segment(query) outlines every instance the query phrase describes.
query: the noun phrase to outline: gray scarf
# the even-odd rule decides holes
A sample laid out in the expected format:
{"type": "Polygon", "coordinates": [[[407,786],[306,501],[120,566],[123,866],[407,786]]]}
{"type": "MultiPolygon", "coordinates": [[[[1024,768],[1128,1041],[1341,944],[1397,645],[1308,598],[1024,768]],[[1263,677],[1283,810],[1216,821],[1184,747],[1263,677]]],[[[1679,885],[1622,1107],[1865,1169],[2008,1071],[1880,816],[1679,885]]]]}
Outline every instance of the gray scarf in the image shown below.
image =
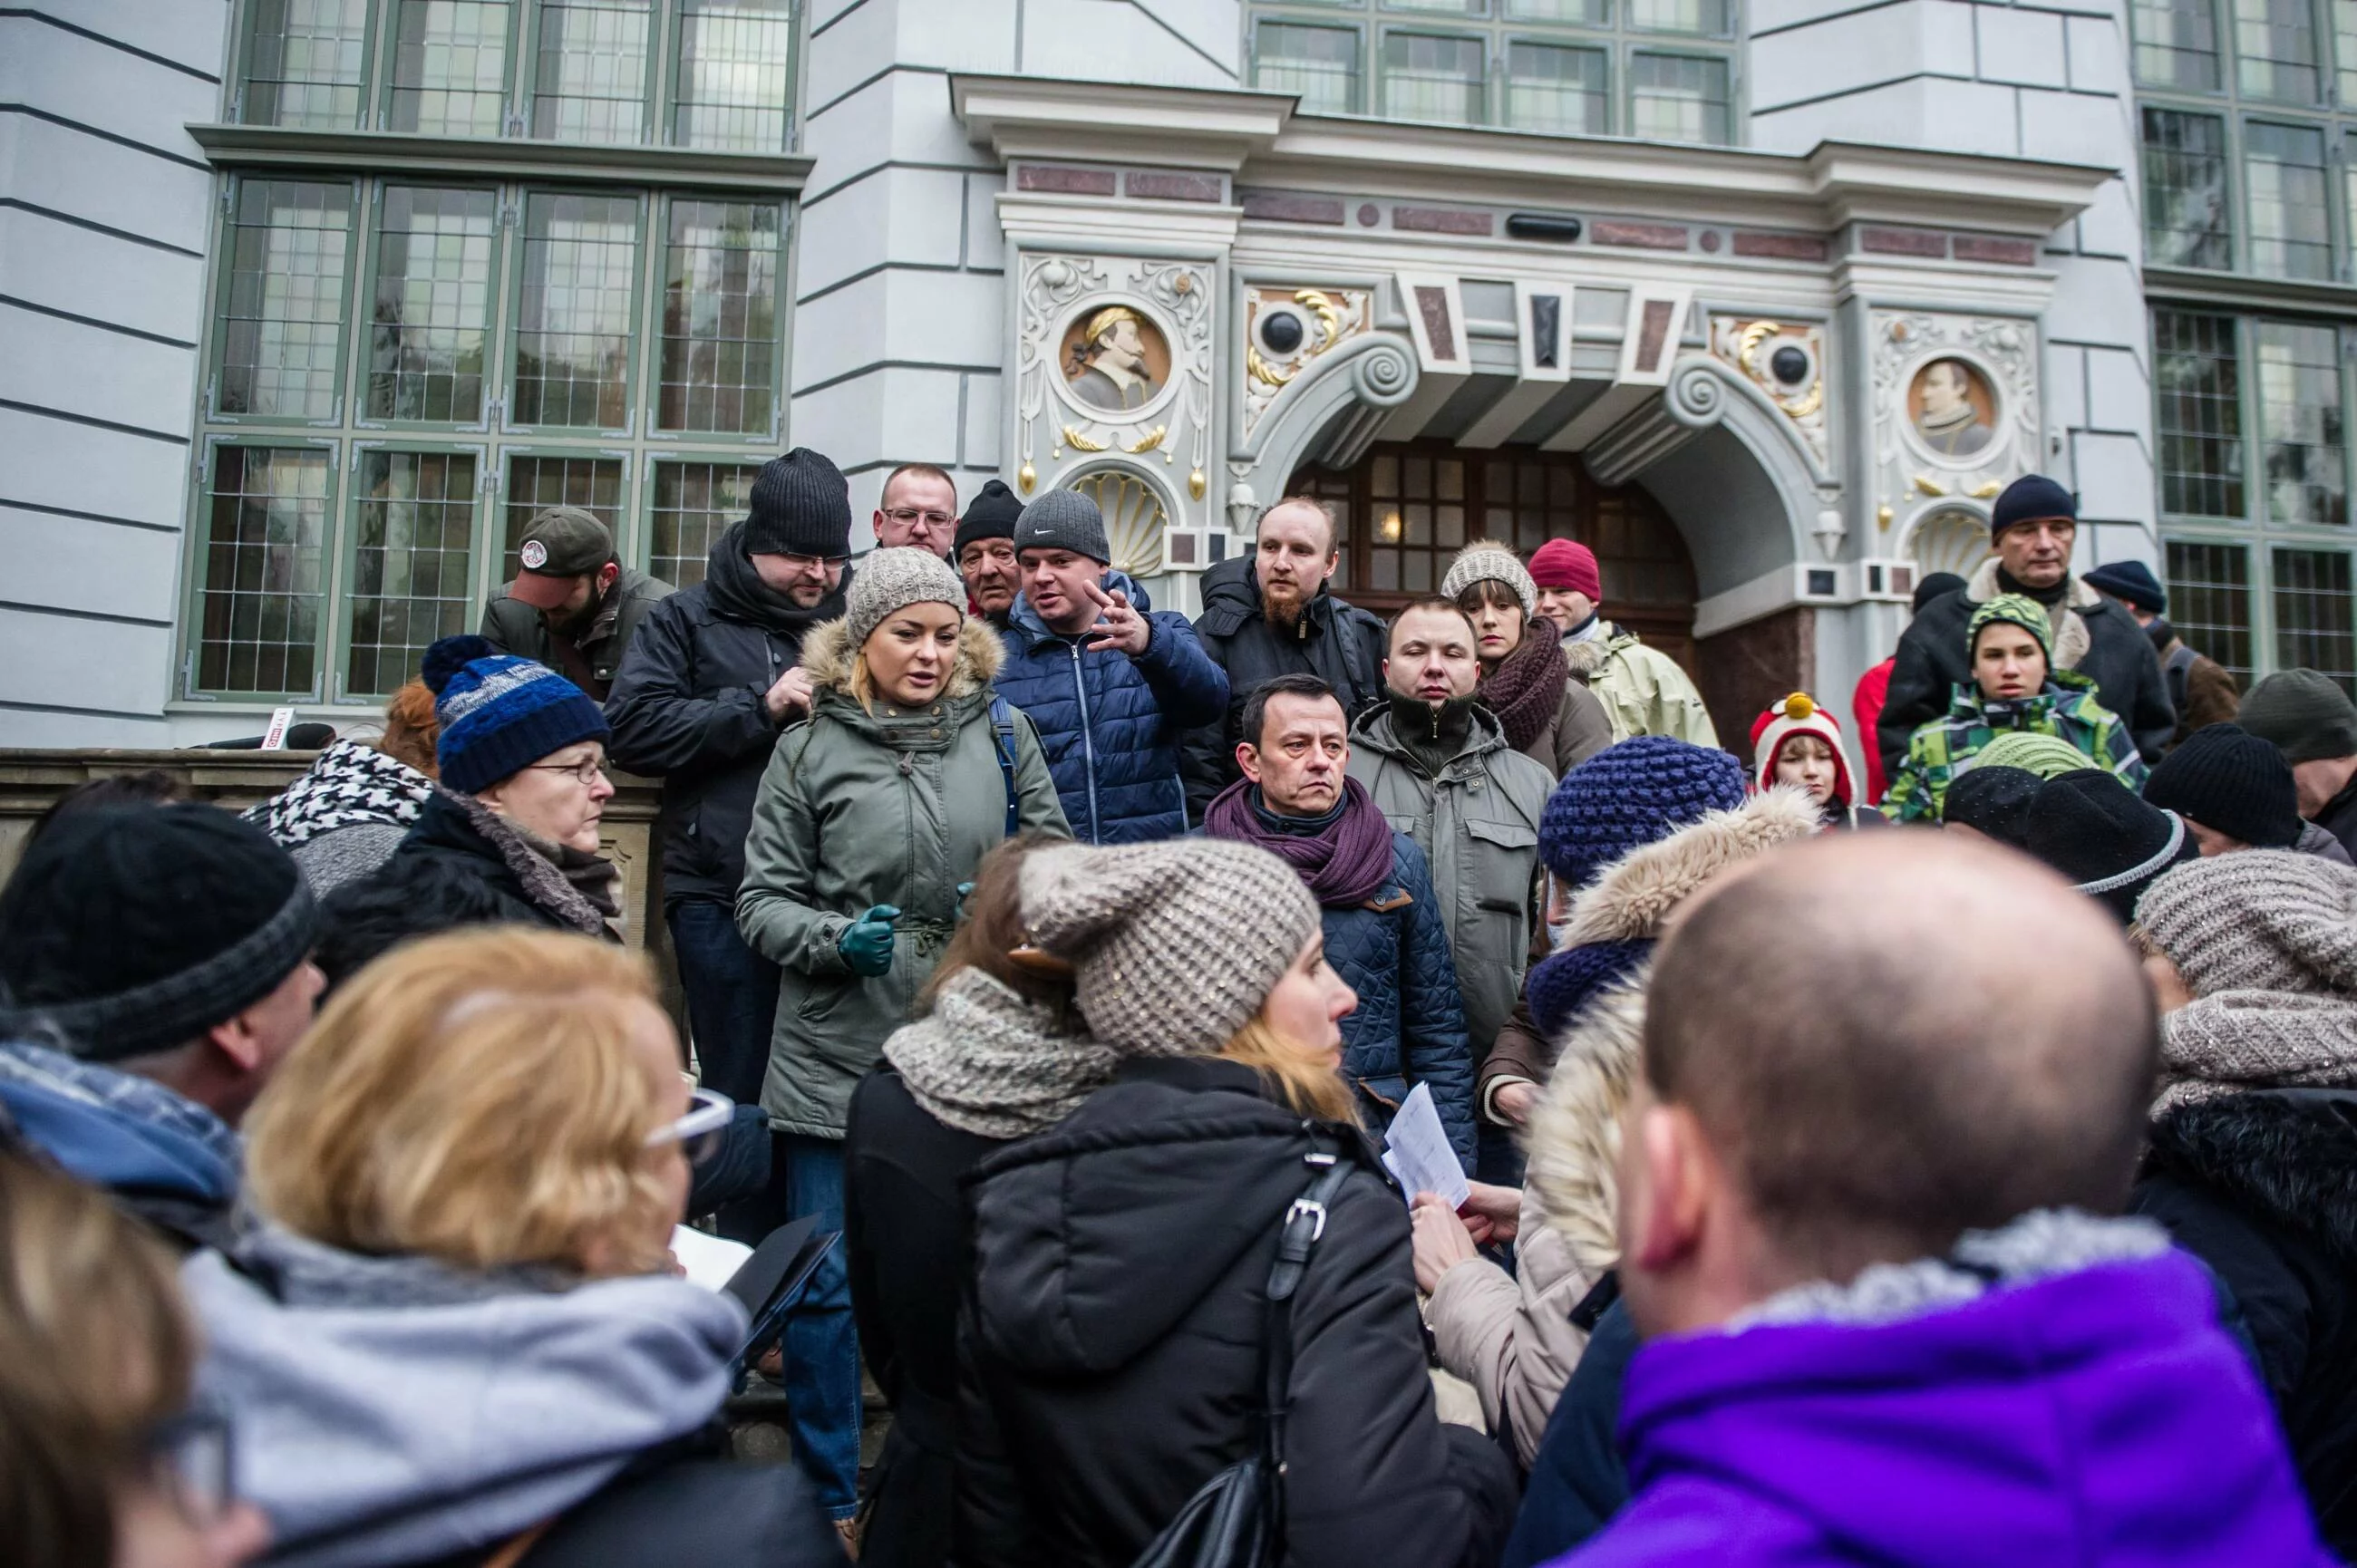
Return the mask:
{"type": "Polygon", "coordinates": [[[2357,1002],[2337,995],[2284,992],[2223,991],[2199,999],[2164,1017],[2162,1057],[2164,1088],[2155,1110],[2255,1089],[2357,1087],[2357,1002]]]}
{"type": "Polygon", "coordinates": [[[447,790],[462,806],[470,825],[493,846],[535,903],[574,928],[592,936],[608,935],[607,921],[619,915],[619,908],[611,892],[619,869],[603,857],[543,838],[497,812],[475,796],[447,790]]]}
{"type": "Polygon", "coordinates": [[[1006,1141],[1046,1131],[1068,1115],[1111,1077],[1120,1054],[1075,1029],[1060,1029],[1053,1010],[1029,1003],[983,970],[966,967],[942,983],[929,1015],[897,1030],[885,1043],[882,1054],[899,1072],[921,1108],[947,1126],[985,1137],[1006,1141]]]}

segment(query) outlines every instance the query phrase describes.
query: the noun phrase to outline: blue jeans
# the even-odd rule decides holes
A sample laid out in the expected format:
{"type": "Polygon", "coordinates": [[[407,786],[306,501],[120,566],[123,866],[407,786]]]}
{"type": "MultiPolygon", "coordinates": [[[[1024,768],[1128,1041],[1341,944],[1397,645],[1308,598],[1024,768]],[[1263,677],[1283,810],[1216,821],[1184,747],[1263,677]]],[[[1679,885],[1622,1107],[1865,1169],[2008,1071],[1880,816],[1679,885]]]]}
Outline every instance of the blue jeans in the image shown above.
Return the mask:
{"type": "Polygon", "coordinates": [[[703,1082],[744,1106],[760,1101],[780,983],[779,967],[753,951],[739,934],[730,906],[705,901],[681,901],[666,911],[687,1005],[703,1082]]]}
{"type": "MultiPolygon", "coordinates": [[[[818,1488],[820,1504],[836,1520],[850,1518],[856,1510],[863,1409],[859,1351],[849,1294],[845,1243],[838,1238],[788,1318],[783,1348],[790,1427],[795,1458],[818,1488]]],[[[773,1169],[781,1175],[788,1212],[780,1221],[818,1214],[823,1230],[840,1232],[844,1225],[844,1165],[841,1143],[795,1134],[775,1133],[773,1169]]]]}

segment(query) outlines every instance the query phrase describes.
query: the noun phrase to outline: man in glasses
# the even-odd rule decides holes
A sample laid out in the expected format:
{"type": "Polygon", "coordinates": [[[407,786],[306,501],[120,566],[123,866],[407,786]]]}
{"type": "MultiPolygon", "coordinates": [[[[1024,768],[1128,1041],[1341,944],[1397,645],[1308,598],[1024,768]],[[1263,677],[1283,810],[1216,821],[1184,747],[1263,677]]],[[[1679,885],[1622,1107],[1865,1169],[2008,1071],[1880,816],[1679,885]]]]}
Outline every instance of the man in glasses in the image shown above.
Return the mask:
{"type": "Polygon", "coordinates": [[[872,523],[878,548],[915,547],[947,561],[951,557],[953,536],[958,526],[956,489],[948,472],[931,464],[904,464],[888,474],[872,523]]]}
{"type": "Polygon", "coordinates": [[[519,548],[519,573],[502,595],[489,603],[479,632],[500,651],[544,664],[600,701],[606,698],[634,634],[650,609],[674,592],[673,585],[619,564],[611,532],[596,516],[579,508],[558,505],[533,516],[519,548]]]}

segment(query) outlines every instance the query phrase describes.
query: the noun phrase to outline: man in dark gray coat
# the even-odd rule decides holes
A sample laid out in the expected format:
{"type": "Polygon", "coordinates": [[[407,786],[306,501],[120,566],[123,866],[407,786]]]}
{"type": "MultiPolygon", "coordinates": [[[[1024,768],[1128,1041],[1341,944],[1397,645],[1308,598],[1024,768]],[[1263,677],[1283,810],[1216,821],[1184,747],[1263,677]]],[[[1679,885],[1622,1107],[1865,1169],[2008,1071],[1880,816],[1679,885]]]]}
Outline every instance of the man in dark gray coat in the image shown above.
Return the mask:
{"type": "Polygon", "coordinates": [[[632,637],[650,608],[673,593],[672,585],[619,563],[611,532],[595,515],[576,507],[558,506],[535,515],[520,544],[520,571],[504,593],[488,603],[479,632],[500,651],[546,665],[601,702],[606,699],[632,637]]]}

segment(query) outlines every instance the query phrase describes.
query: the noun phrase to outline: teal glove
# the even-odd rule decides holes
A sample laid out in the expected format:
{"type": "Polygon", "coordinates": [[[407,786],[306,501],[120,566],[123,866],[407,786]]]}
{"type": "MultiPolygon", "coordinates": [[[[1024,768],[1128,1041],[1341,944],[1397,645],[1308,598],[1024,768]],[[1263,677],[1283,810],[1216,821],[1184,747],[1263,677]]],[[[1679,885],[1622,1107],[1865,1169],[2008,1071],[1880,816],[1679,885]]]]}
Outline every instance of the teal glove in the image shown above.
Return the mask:
{"type": "Polygon", "coordinates": [[[955,891],[958,918],[963,921],[967,916],[966,904],[975,886],[974,881],[964,881],[956,885],[955,891]]]}
{"type": "Polygon", "coordinates": [[[888,972],[893,959],[894,922],[901,912],[897,907],[881,904],[869,908],[857,920],[845,929],[837,942],[837,951],[854,973],[865,977],[879,977],[888,972]]]}

